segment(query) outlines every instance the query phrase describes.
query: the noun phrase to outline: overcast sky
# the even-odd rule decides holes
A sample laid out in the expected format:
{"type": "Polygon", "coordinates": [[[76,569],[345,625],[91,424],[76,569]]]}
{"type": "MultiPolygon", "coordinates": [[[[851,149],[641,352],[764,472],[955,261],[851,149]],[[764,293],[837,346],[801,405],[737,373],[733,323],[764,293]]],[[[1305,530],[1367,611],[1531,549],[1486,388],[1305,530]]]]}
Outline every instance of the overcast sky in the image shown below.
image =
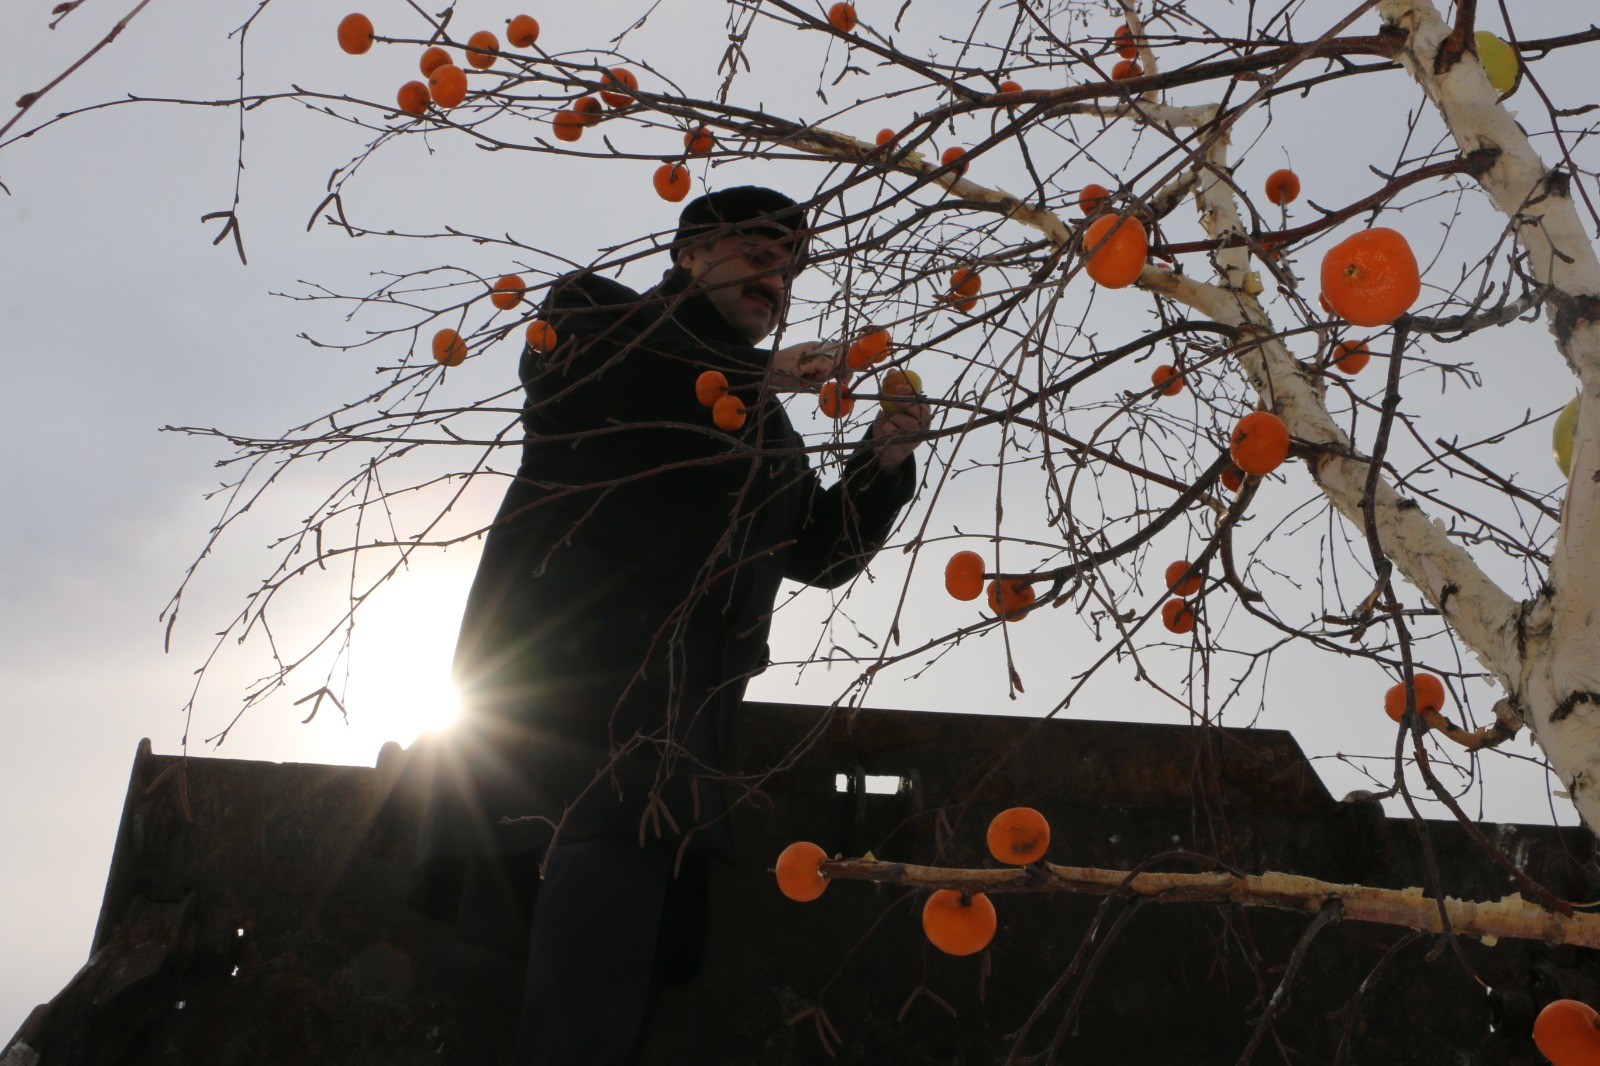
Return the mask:
{"type": "MultiPolygon", "coordinates": [[[[349,344],[389,321],[307,295],[373,289],[379,272],[449,265],[491,277],[522,264],[556,270],[556,258],[462,240],[355,239],[310,220],[331,171],[352,159],[368,135],[343,121],[282,101],[247,115],[240,211],[248,267],[202,216],[234,202],[239,112],[135,103],[82,114],[0,152],[0,286],[5,416],[0,422],[0,690],[6,727],[0,765],[0,1039],[67,980],[86,957],[134,750],[144,736],[162,753],[179,751],[195,670],[279,556],[269,549],[351,471],[341,456],[293,469],[200,565],[164,654],[160,613],[205,545],[222,503],[206,496],[238,475],[227,443],[158,430],[172,424],[270,437],[373,389],[405,349],[396,341],[341,352],[299,338],[349,344]]],[[[385,739],[409,742],[449,708],[447,665],[478,546],[425,554],[367,606],[348,671],[349,720],[328,708],[307,725],[294,701],[319,685],[310,671],[242,718],[220,749],[205,742],[232,721],[249,686],[268,666],[260,641],[224,644],[197,700],[189,751],[219,757],[370,764],[385,739]]],[[[482,151],[446,131],[392,143],[350,181],[347,209],[354,224],[419,233],[453,228],[512,240],[575,261],[672,226],[677,211],[648,192],[654,160],[588,161],[482,151]]],[[[239,52],[227,35],[255,5],[154,3],[18,128],[69,108],[133,95],[218,99],[233,91],[239,52]]],[[[1425,108],[1410,81],[1398,73],[1347,84],[1317,113],[1285,100],[1239,176],[1250,185],[1291,160],[1315,201],[1335,206],[1372,190],[1368,164],[1392,167],[1403,142],[1405,108],[1425,108]]],[[[1337,795],[1366,782],[1346,755],[1384,758],[1394,731],[1376,707],[1390,681],[1369,664],[1294,648],[1278,655],[1226,721],[1293,730],[1337,795]]],[[[1044,714],[1068,691],[1071,676],[1106,651],[1068,610],[1037,616],[1011,632],[1027,694],[1008,699],[998,639],[976,643],[919,677],[888,671],[865,702],[903,708],[1044,714]]],[[[1574,386],[1539,325],[1505,329],[1430,354],[1483,375],[1483,389],[1432,383],[1406,393],[1430,436],[1471,438],[1565,403],[1574,386]]],[[[249,31],[247,92],[305,88],[385,100],[414,73],[416,46],[380,47],[358,60],[337,51],[331,10],[310,0],[276,0],[249,31]]],[[[819,68],[830,83],[843,57],[821,37],[762,27],[750,44],[756,71],[735,84],[734,101],[870,136],[932,100],[883,102],[835,119],[835,109],[878,88],[859,75],[816,99],[819,68]]],[[[49,32],[45,5],[9,5],[0,37],[0,101],[39,87],[82,55],[119,13],[89,5],[49,32]]],[[[669,0],[622,51],[655,60],[693,95],[711,95],[725,38],[720,5],[669,0]]],[[[1475,195],[1415,196],[1415,244],[1448,265],[1488,247],[1471,223],[1499,226],[1475,195]],[[1444,243],[1442,223],[1459,209],[1458,236],[1444,243]]],[[[1064,712],[1079,717],[1187,723],[1182,705],[1135,681],[1132,664],[1112,664],[1064,712]]],[[[1491,819],[1549,821],[1542,771],[1526,760],[1495,758],[1474,801],[1491,819]]],[[[882,637],[906,577],[907,556],[887,552],[826,640],[882,637]]],[[[941,593],[938,572],[953,542],[940,542],[917,566],[906,601],[906,644],[918,643],[974,617],[941,593]]],[[[601,45],[645,5],[613,1],[537,12],[551,51],[601,45]]],[[[273,632],[292,642],[337,619],[346,573],[284,594],[273,632]]],[[[515,345],[507,342],[447,374],[438,396],[466,404],[514,386],[515,345]]],[[[928,535],[993,528],[993,482],[977,470],[946,492],[928,535]]],[[[696,186],[770,183],[802,198],[828,177],[822,165],[739,163],[695,175],[696,186]]],[[[1539,491],[1558,484],[1545,422],[1496,446],[1496,462],[1539,491]]],[[[832,601],[811,592],[781,613],[773,644],[779,659],[808,656],[832,601]]],[[[904,19],[908,52],[932,46],[932,33],[966,35],[971,5],[917,0],[904,19]]],[[[855,671],[772,672],[752,693],[770,699],[834,700],[855,671]]],[[[1150,302],[1134,292],[1103,294],[1093,313],[1102,344],[1121,343],[1146,322],[1150,302]]],[[[1314,618],[1316,532],[1302,533],[1308,573],[1271,578],[1280,616],[1314,618]]],[[[1592,77],[1579,78],[1578,56],[1558,56],[1539,67],[1542,82],[1561,107],[1593,102],[1592,77]]],[[[482,477],[465,490],[454,529],[487,522],[504,483],[482,477]]],[[[1312,488],[1301,467],[1267,489],[1292,531],[1312,488]]],[[[1182,649],[1159,649],[1142,660],[1168,691],[1179,691],[1190,659],[1182,649]]],[[[1027,186],[1018,156],[998,153],[972,176],[1010,189],[1027,186]]],[[[463,4],[457,28],[500,27],[511,10],[463,4]]],[[[955,377],[955,363],[928,352],[918,366],[935,394],[955,377]]],[[[623,280],[648,287],[666,264],[660,255],[628,269],[623,280]]],[[[1575,29],[1538,5],[1524,34],[1575,29]]],[[[1152,553],[1163,563],[1188,547],[1179,530],[1152,553]]],[[[1106,387],[1142,388],[1148,362],[1106,387]]],[[[1495,577],[1519,582],[1517,568],[1489,559],[1495,577]]],[[[809,399],[797,399],[796,421],[815,427],[809,399]]],[[[646,151],[671,152],[669,133],[657,130],[646,151]]],[[[1427,112],[1412,149],[1438,135],[1427,112]]],[[[474,461],[464,449],[439,460],[449,470],[474,461]]],[[[1481,716],[1493,698],[1486,685],[1473,692],[1481,716]]],[[[977,124],[940,143],[981,139],[977,124]]],[[[1028,473],[1020,470],[1007,492],[1027,493],[1028,473]]],[[[414,15],[395,35],[420,34],[414,15]]]]}

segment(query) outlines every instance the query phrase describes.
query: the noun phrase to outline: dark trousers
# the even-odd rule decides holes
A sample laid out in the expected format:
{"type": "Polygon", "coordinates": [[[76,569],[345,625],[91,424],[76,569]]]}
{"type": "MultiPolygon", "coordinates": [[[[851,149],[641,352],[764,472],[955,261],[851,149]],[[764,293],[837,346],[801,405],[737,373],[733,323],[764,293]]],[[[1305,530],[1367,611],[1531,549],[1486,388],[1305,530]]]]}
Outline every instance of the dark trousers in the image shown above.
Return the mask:
{"type": "Polygon", "coordinates": [[[686,858],[683,878],[673,879],[677,844],[656,842],[640,847],[635,839],[614,834],[555,846],[537,894],[533,915],[523,1008],[514,1058],[514,1066],[621,1066],[635,1061],[639,1035],[661,983],[687,977],[703,935],[706,878],[703,860],[686,858]]]}

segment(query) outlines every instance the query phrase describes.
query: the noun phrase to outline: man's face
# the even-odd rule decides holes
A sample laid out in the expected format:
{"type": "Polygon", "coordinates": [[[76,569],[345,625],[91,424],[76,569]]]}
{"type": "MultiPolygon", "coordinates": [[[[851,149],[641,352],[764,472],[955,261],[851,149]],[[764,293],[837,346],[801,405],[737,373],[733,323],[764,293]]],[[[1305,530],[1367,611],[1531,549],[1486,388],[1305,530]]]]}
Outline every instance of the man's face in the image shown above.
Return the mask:
{"type": "Polygon", "coordinates": [[[752,345],[768,337],[778,326],[787,301],[789,287],[796,267],[793,240],[768,233],[733,234],[682,249],[677,264],[690,272],[696,289],[703,292],[722,317],[752,345]]]}

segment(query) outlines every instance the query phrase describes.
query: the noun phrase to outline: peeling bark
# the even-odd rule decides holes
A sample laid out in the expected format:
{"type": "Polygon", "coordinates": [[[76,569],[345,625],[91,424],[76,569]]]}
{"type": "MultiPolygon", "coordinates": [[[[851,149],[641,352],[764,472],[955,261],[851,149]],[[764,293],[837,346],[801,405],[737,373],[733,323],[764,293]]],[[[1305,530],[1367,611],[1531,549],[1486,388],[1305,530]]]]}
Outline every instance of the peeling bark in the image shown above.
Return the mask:
{"type": "Polygon", "coordinates": [[[1545,299],[1555,346],[1580,380],[1580,402],[1572,468],[1551,568],[1549,594],[1539,596],[1523,614],[1520,669],[1503,679],[1590,830],[1600,830],[1600,704],[1593,695],[1600,690],[1600,457],[1600,263],[1571,196],[1570,175],[1546,165],[1475,63],[1439,64],[1436,59],[1452,33],[1429,0],[1382,0],[1378,7],[1385,19],[1406,32],[1406,43],[1396,57],[1427,94],[1461,149],[1493,148],[1496,162],[1476,178],[1487,196],[1506,217],[1535,280],[1546,289],[1545,299]]]}
{"type": "MultiPolygon", "coordinates": [[[[970,870],[920,866],[864,859],[822,862],[820,870],[827,877],[932,889],[946,888],[969,892],[1061,892],[1142,897],[1159,903],[1225,903],[1317,914],[1330,899],[1340,901],[1343,919],[1391,925],[1431,932],[1443,932],[1439,900],[1428,897],[1420,886],[1399,890],[1333,883],[1291,874],[1236,875],[1229,873],[1140,873],[1042,863],[1026,868],[970,870]]],[[[1477,902],[1446,897],[1444,907],[1454,934],[1479,937],[1490,946],[1499,938],[1530,939],[1592,948],[1600,946],[1600,915],[1578,912],[1563,916],[1513,894],[1495,901],[1477,902]]]]}

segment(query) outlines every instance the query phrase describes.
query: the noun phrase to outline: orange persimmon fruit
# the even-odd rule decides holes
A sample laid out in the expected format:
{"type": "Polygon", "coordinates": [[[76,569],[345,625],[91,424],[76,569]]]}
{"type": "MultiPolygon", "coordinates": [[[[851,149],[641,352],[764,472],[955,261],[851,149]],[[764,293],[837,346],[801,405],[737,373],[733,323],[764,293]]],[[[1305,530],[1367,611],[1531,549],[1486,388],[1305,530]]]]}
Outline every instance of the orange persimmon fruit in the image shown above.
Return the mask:
{"type": "Polygon", "coordinates": [[[450,109],[462,103],[467,93],[467,81],[464,71],[452,64],[448,63],[437,67],[429,76],[429,92],[435,104],[444,109],[450,109]]]}
{"type": "Polygon", "coordinates": [[[905,405],[888,398],[893,397],[906,398],[908,402],[920,396],[922,384],[920,377],[915,371],[905,367],[894,367],[884,373],[880,382],[880,406],[885,413],[895,414],[901,411],[905,405]]]}
{"type": "Polygon", "coordinates": [[[519,14],[510,19],[507,24],[506,33],[507,42],[513,47],[522,48],[530,48],[537,42],[540,31],[539,23],[531,15],[519,14]]]}
{"type": "Polygon", "coordinates": [[[522,301],[526,286],[524,279],[517,274],[509,274],[500,277],[493,285],[490,297],[492,305],[502,310],[510,310],[522,301]]]}
{"type": "Polygon", "coordinates": [[[941,164],[945,166],[953,166],[953,174],[959,178],[965,174],[969,165],[965,162],[960,162],[966,153],[964,148],[953,146],[944,150],[941,156],[941,164]]]}
{"type": "Polygon", "coordinates": [[[688,170],[680,164],[664,164],[655,171],[653,178],[653,185],[658,195],[666,201],[675,203],[684,200],[691,189],[691,180],[688,170]]]}
{"type": "Polygon", "coordinates": [[[827,18],[830,25],[841,32],[848,33],[856,28],[858,21],[856,10],[853,4],[846,2],[836,2],[828,9],[827,18]]]}
{"type": "Polygon", "coordinates": [[[1245,475],[1243,471],[1230,462],[1223,470],[1220,476],[1221,483],[1228,491],[1237,493],[1242,486],[1245,475]]]}
{"type": "Polygon", "coordinates": [[[1187,634],[1194,629],[1196,621],[1194,610],[1190,603],[1180,597],[1165,601],[1161,609],[1162,621],[1165,628],[1175,634],[1187,634]]]}
{"type": "Polygon", "coordinates": [[[1418,264],[1408,242],[1398,231],[1385,227],[1375,227],[1354,234],[1327,251],[1321,265],[1322,292],[1334,313],[1357,326],[1372,327],[1389,325],[1411,308],[1420,294],[1421,284],[1418,264]]]}
{"type": "Polygon", "coordinates": [[[955,269],[950,276],[949,292],[945,298],[961,311],[971,311],[976,305],[976,295],[982,290],[982,282],[980,274],[976,269],[963,266],[955,269]]]}
{"type": "Polygon", "coordinates": [[[446,328],[438,331],[433,336],[431,346],[434,359],[445,366],[454,367],[462,364],[469,352],[466,343],[455,329],[446,328]]]}
{"type": "Polygon", "coordinates": [[[1048,849],[1050,841],[1050,825],[1038,810],[1028,807],[1014,807],[1001,812],[991,821],[986,834],[986,841],[991,855],[998,861],[1009,865],[1024,866],[1042,859],[1048,849]]]}
{"type": "MultiPolygon", "coordinates": [[[[1424,672],[1414,672],[1413,677],[1417,713],[1425,720],[1428,716],[1442,713],[1445,703],[1445,687],[1437,676],[1424,672]]],[[[1397,683],[1387,690],[1384,700],[1385,711],[1392,720],[1399,722],[1403,716],[1406,704],[1405,683],[1397,683]]]]}
{"type": "Polygon", "coordinates": [[[1138,55],[1138,46],[1131,30],[1126,24],[1119,27],[1113,36],[1113,43],[1120,57],[1132,59],[1138,55]]]}
{"type": "Polygon", "coordinates": [[[1183,378],[1174,367],[1168,364],[1162,364],[1153,371],[1151,377],[1151,384],[1159,390],[1158,395],[1172,396],[1180,393],[1183,388],[1183,378]]]}
{"type": "Polygon", "coordinates": [[[583,129],[588,123],[585,116],[571,110],[563,109],[555,114],[552,118],[552,131],[556,139],[567,142],[577,142],[581,137],[583,129]]]}
{"type": "Polygon", "coordinates": [[[953,294],[961,296],[972,296],[981,291],[982,286],[981,277],[978,271],[972,268],[963,266],[957,268],[952,272],[950,280],[950,289],[953,294]]]}
{"type": "Polygon", "coordinates": [[[1118,81],[1136,78],[1143,74],[1143,70],[1137,59],[1121,59],[1112,68],[1112,80],[1118,81]]]}
{"type": "Polygon", "coordinates": [[[352,13],[345,16],[340,22],[337,29],[337,40],[341,49],[350,55],[361,55],[370,50],[374,41],[374,27],[369,17],[360,13],[352,13]]]}
{"type": "Polygon", "coordinates": [[[891,337],[888,331],[880,329],[873,329],[863,334],[852,343],[847,351],[846,360],[848,367],[852,370],[861,370],[875,362],[885,354],[889,346],[891,337]]]}
{"type": "Polygon", "coordinates": [[[603,106],[597,98],[591,95],[585,95],[573,101],[570,110],[579,117],[583,126],[592,126],[601,122],[603,118],[603,106]]]}
{"type": "Polygon", "coordinates": [[[1091,214],[1111,198],[1111,193],[1106,187],[1097,183],[1088,183],[1081,189],[1078,201],[1079,210],[1085,215],[1091,214]]]}
{"type": "Polygon", "coordinates": [[[700,155],[707,154],[712,151],[715,145],[715,139],[712,133],[704,126],[696,126],[684,134],[684,142],[686,153],[692,155],[700,155]]]}
{"type": "Polygon", "coordinates": [[[1356,375],[1370,362],[1371,352],[1364,343],[1357,341],[1345,341],[1337,345],[1330,362],[1331,368],[1345,375],[1356,375]]]}
{"type": "Polygon", "coordinates": [[[713,423],[719,428],[729,432],[741,429],[747,421],[747,409],[743,401],[736,396],[730,394],[719,397],[712,406],[713,423]]]}
{"type": "Polygon", "coordinates": [[[1088,258],[1084,269],[1095,282],[1106,288],[1120,288],[1128,286],[1138,279],[1148,259],[1148,240],[1144,226],[1139,220],[1130,216],[1104,215],[1090,224],[1084,234],[1082,248],[1088,258]]]}
{"type": "Polygon", "coordinates": [[[922,924],[926,937],[936,948],[950,955],[963,956],[975,954],[989,945],[996,931],[997,919],[993,904],[984,893],[973,893],[969,899],[954,889],[940,889],[931,894],[922,910],[922,924]]]}
{"type": "Polygon", "coordinates": [[[637,77],[628,68],[618,67],[610,70],[603,75],[601,80],[602,86],[601,97],[611,108],[622,108],[633,102],[632,92],[638,88],[637,77]]]}
{"type": "Polygon", "coordinates": [[[481,29],[470,36],[467,43],[467,62],[476,69],[487,69],[493,66],[496,56],[491,53],[499,52],[499,40],[493,32],[481,29]]]}
{"type": "Polygon", "coordinates": [[[431,46],[422,53],[419,62],[419,68],[424,77],[430,77],[437,68],[451,63],[450,55],[443,47],[431,46]]]}
{"type": "Polygon", "coordinates": [[[1187,560],[1176,560],[1166,568],[1165,577],[1167,589],[1172,595],[1183,598],[1189,598],[1198,593],[1203,586],[1203,578],[1198,571],[1193,571],[1192,564],[1187,560]]]}
{"type": "Polygon", "coordinates": [[[876,135],[875,142],[878,146],[882,146],[891,142],[896,138],[896,131],[890,128],[882,128],[876,135]]]}
{"type": "Polygon", "coordinates": [[[425,115],[430,98],[427,85],[420,81],[412,80],[403,84],[397,92],[397,107],[401,112],[416,116],[425,115]]]}
{"type": "Polygon", "coordinates": [[[1290,440],[1287,428],[1280,418],[1270,412],[1256,411],[1243,417],[1236,425],[1231,435],[1229,453],[1232,460],[1245,474],[1260,476],[1273,472],[1287,457],[1290,440]]]}
{"type": "Polygon", "coordinates": [[[837,381],[830,381],[823,384],[819,392],[819,406],[822,413],[830,419],[839,420],[850,414],[854,407],[855,400],[844,383],[837,381]]]}
{"type": "Polygon", "coordinates": [[[525,339],[528,346],[534,350],[543,353],[551,352],[558,345],[558,334],[552,325],[543,319],[537,319],[529,323],[525,331],[525,339]]]}
{"type": "Polygon", "coordinates": [[[954,598],[965,601],[973,600],[983,593],[984,561],[979,553],[969,550],[963,550],[952,555],[945,567],[945,586],[948,593],[954,598]]]}
{"type": "Polygon", "coordinates": [[[1005,80],[1000,83],[998,90],[1000,94],[1006,94],[1017,93],[1023,91],[1023,87],[1017,82],[1013,80],[1005,80]]]}
{"type": "Polygon", "coordinates": [[[1300,180],[1293,170],[1280,169],[1271,173],[1265,181],[1265,195],[1270,203],[1280,206],[1285,206],[1298,198],[1301,190],[1300,180]]]}
{"type": "Polygon", "coordinates": [[[818,898],[826,888],[831,878],[820,872],[820,866],[828,857],[821,847],[811,842],[800,841],[788,845],[780,854],[774,868],[779,889],[787,898],[799,902],[809,902],[818,898]]]}
{"type": "Polygon", "coordinates": [[[706,370],[697,376],[695,384],[695,392],[698,402],[709,408],[714,406],[718,399],[728,394],[729,386],[726,376],[717,370],[706,370]]]}
{"type": "Polygon", "coordinates": [[[1533,1040],[1536,1047],[1554,1066],[1594,1066],[1600,1062],[1600,1014],[1587,1004],[1577,1000],[1563,999],[1551,1002],[1541,1010],[1533,1025],[1533,1040]]]}
{"type": "Polygon", "coordinates": [[[1022,579],[1000,579],[996,578],[989,583],[987,593],[987,601],[992,612],[998,616],[1019,621],[1029,613],[1036,599],[1036,595],[1030,583],[1022,579]]]}

